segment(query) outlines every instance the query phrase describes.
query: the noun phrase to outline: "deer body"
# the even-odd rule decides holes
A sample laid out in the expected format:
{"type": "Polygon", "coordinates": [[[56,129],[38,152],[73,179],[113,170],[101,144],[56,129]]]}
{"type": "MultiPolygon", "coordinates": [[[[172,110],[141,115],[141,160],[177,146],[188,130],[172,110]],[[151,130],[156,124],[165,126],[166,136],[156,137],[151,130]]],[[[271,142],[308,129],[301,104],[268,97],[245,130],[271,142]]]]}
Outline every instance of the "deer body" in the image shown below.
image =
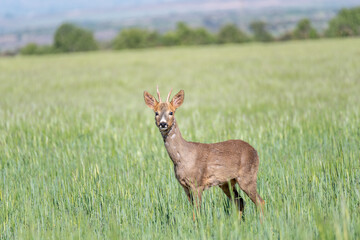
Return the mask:
{"type": "Polygon", "coordinates": [[[258,159],[256,151],[246,142],[239,140],[232,140],[211,144],[207,144],[192,142],[188,142],[182,138],[181,134],[176,124],[175,123],[167,135],[165,135],[164,141],[166,149],[169,155],[174,164],[174,168],[177,179],[183,187],[192,187],[190,188],[203,187],[204,189],[214,186],[226,184],[231,180],[237,178],[242,170],[250,170],[258,167],[258,159]]]}
{"type": "MultiPolygon", "coordinates": [[[[173,114],[182,103],[184,98],[184,91],[177,93],[171,102],[162,103],[159,92],[158,94],[160,102],[148,93],[144,92],[145,103],[154,110],[156,114],[155,119],[157,125],[163,138],[166,149],[174,165],[175,176],[185,191],[191,203],[194,203],[194,195],[196,206],[200,206],[202,193],[205,190],[213,186],[219,186],[230,199],[232,191],[235,203],[237,204],[241,214],[245,204],[235,188],[235,184],[238,183],[240,187],[250,198],[257,206],[261,206],[265,203],[258,194],[256,188],[256,184],[259,161],[258,155],[255,149],[249,144],[241,140],[230,140],[216,143],[208,144],[193,142],[189,142],[183,139],[173,114]]],[[[168,100],[171,93],[171,91],[168,96],[168,100]]]]}

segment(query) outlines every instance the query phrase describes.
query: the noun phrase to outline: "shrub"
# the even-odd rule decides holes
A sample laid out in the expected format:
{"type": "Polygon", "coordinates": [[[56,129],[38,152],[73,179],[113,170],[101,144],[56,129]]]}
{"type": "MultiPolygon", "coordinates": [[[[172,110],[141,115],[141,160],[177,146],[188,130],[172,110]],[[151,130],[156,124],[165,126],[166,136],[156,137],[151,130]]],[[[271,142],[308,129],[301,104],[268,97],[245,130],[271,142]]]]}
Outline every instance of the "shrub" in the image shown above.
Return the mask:
{"type": "Polygon", "coordinates": [[[74,24],[65,23],[60,26],[56,31],[54,37],[54,47],[58,50],[62,52],[67,52],[88,51],[97,50],[98,48],[97,44],[91,32],[73,25],[74,24]]]}
{"type": "Polygon", "coordinates": [[[215,37],[204,28],[197,28],[193,30],[194,40],[194,44],[200,44],[198,45],[206,44],[210,44],[215,42],[215,37]]]}
{"type": "Polygon", "coordinates": [[[166,33],[161,37],[161,45],[168,46],[172,46],[181,44],[180,43],[180,42],[175,32],[171,31],[170,31],[166,33]]]}
{"type": "Polygon", "coordinates": [[[217,39],[218,43],[240,43],[249,41],[249,39],[246,35],[245,33],[244,33],[235,26],[237,25],[231,24],[225,24],[220,30],[217,36],[217,39]]]}
{"type": "Polygon", "coordinates": [[[196,45],[207,44],[215,42],[215,39],[213,35],[208,32],[205,28],[197,28],[195,29],[191,28],[186,24],[180,21],[177,25],[175,32],[169,34],[167,37],[171,36],[171,40],[175,43],[179,44],[180,45],[196,45]]]}
{"type": "Polygon", "coordinates": [[[34,43],[30,43],[20,49],[20,54],[27,55],[35,55],[50,54],[58,52],[54,49],[54,47],[49,45],[43,46],[38,46],[38,45],[34,43]]]}
{"type": "Polygon", "coordinates": [[[160,35],[156,32],[150,32],[147,30],[135,28],[129,28],[131,29],[126,29],[120,32],[118,36],[114,39],[113,43],[113,47],[114,49],[135,48],[141,48],[158,46],[160,43],[160,35]]]}
{"type": "Polygon", "coordinates": [[[20,49],[20,53],[24,55],[32,55],[37,53],[38,46],[36,46],[38,45],[34,43],[30,43],[28,44],[22,48],[20,49]]]}

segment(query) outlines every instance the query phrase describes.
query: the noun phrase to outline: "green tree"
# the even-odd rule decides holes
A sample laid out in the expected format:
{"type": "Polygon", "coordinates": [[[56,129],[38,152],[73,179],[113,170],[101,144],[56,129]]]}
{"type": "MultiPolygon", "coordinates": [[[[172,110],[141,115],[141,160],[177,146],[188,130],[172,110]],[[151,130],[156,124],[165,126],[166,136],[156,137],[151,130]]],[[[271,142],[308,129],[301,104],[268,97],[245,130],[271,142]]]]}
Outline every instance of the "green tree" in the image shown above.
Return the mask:
{"type": "Polygon", "coordinates": [[[135,48],[139,48],[152,47],[156,46],[160,44],[160,35],[156,32],[151,32],[147,30],[136,28],[132,28],[128,29],[125,29],[120,32],[118,36],[114,39],[113,43],[113,47],[114,49],[135,48]]]}
{"type": "Polygon", "coordinates": [[[236,25],[232,24],[225,24],[220,30],[217,36],[217,39],[218,43],[240,43],[249,41],[249,38],[245,35],[247,34],[243,33],[240,29],[238,29],[236,25]]]}
{"type": "Polygon", "coordinates": [[[303,19],[299,21],[293,33],[293,38],[296,39],[301,39],[318,38],[318,34],[316,30],[312,27],[310,21],[307,19],[303,19]]]}
{"type": "MultiPolygon", "coordinates": [[[[215,40],[214,36],[208,32],[205,28],[197,28],[195,29],[191,28],[186,24],[180,21],[177,25],[176,29],[173,36],[176,38],[172,40],[174,41],[172,42],[182,45],[196,45],[213,43],[215,40]]],[[[171,36],[171,34],[170,33],[167,37],[171,36]]]]}
{"type": "Polygon", "coordinates": [[[97,50],[98,48],[97,44],[91,32],[73,25],[74,24],[65,23],[60,26],[56,31],[54,37],[54,47],[58,50],[62,52],[69,52],[86,51],[97,50]]]}
{"type": "Polygon", "coordinates": [[[266,23],[262,21],[255,21],[250,24],[250,28],[253,33],[254,40],[257,41],[266,42],[273,41],[274,38],[272,36],[266,29],[266,23]]]}
{"type": "Polygon", "coordinates": [[[356,36],[360,36],[360,7],[354,7],[356,8],[347,9],[343,9],[338,13],[336,17],[332,19],[329,23],[329,27],[326,31],[325,35],[329,37],[339,37],[356,36]]]}

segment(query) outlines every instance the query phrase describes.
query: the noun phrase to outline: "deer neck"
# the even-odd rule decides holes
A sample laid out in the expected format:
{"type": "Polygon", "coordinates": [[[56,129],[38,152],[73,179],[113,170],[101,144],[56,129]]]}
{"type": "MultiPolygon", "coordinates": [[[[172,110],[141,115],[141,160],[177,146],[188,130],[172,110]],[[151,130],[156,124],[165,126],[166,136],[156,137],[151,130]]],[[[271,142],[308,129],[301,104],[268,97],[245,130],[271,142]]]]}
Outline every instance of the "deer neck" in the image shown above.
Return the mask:
{"type": "Polygon", "coordinates": [[[165,146],[170,157],[174,164],[177,165],[184,159],[188,151],[188,143],[187,141],[183,139],[175,119],[174,122],[171,128],[166,132],[161,132],[164,142],[165,146]]]}

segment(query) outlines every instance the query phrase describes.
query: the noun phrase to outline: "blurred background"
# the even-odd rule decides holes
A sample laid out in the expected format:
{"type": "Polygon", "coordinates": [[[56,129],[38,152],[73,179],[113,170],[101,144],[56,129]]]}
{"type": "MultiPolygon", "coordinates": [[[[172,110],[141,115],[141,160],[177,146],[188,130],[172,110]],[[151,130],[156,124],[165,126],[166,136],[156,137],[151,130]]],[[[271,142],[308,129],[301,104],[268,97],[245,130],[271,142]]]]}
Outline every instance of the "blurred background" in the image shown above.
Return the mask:
{"type": "Polygon", "coordinates": [[[132,1],[118,0],[99,0],[89,1],[81,0],[73,1],[67,0],[59,1],[51,0],[47,1],[35,0],[2,0],[0,10],[0,51],[2,55],[14,55],[20,52],[24,54],[41,54],[58,52],[81,51],[105,49],[139,48],[159,46],[179,45],[218,44],[231,42],[266,41],[280,41],[296,39],[359,35],[360,15],[357,0],[306,0],[302,1],[288,0],[222,0],[136,0],[132,1]]]}

